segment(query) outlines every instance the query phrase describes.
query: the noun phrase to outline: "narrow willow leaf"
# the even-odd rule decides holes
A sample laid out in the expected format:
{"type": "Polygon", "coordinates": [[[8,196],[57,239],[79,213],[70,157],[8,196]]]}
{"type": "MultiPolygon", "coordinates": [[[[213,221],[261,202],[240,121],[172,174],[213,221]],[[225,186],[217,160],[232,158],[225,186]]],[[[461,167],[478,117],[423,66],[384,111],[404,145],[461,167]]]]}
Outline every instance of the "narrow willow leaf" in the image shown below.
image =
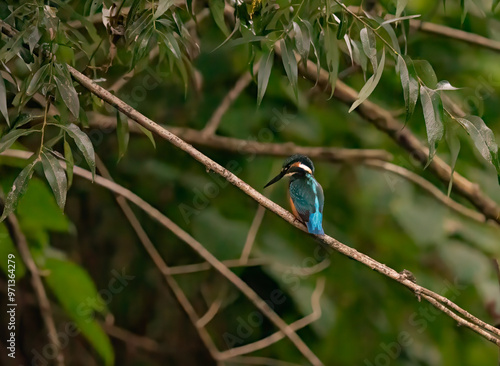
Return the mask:
{"type": "Polygon", "coordinates": [[[60,164],[58,159],[53,156],[50,151],[45,150],[41,152],[41,159],[44,172],[46,178],[53,192],[56,199],[58,206],[63,210],[66,202],[66,198],[68,187],[66,175],[63,168],[60,164]]]}
{"type": "Polygon", "coordinates": [[[325,31],[325,41],[324,43],[326,54],[327,67],[329,75],[329,82],[332,90],[330,98],[333,95],[338,76],[339,62],[340,54],[338,46],[338,41],[336,37],[335,32],[331,26],[327,26],[324,31],[325,31]]]}
{"type": "MultiPolygon", "coordinates": [[[[48,274],[44,279],[51,291],[57,299],[68,316],[70,317],[82,334],[103,360],[99,364],[106,366],[114,365],[114,355],[113,348],[109,339],[96,319],[94,313],[98,313],[107,314],[106,302],[102,299],[92,279],[85,269],[74,263],[69,261],[56,258],[46,258],[44,268],[48,274]]],[[[124,287],[128,282],[128,278],[135,278],[127,274],[124,287]]],[[[122,275],[116,271],[113,271],[114,277],[122,275]]]]}
{"type": "Polygon", "coordinates": [[[272,67],[274,60],[274,49],[264,49],[259,68],[258,77],[257,76],[258,87],[257,104],[260,105],[266,90],[271,72],[272,67]]]}
{"type": "Polygon", "coordinates": [[[154,14],[153,19],[155,20],[157,19],[165,13],[170,7],[174,5],[175,1],[173,0],[159,0],[158,6],[154,14]]]}
{"type": "Polygon", "coordinates": [[[342,12],[342,16],[340,20],[340,22],[337,33],[337,39],[339,40],[343,38],[347,31],[349,27],[349,18],[347,12],[343,10],[342,12]]]}
{"type": "Polygon", "coordinates": [[[366,81],[367,64],[368,62],[366,55],[362,51],[362,46],[360,42],[355,41],[351,39],[351,43],[353,51],[353,53],[354,63],[360,65],[363,72],[364,80],[366,81]]]}
{"type": "Polygon", "coordinates": [[[453,127],[448,122],[445,133],[445,139],[447,143],[448,147],[450,151],[450,163],[451,171],[450,178],[447,195],[450,196],[453,184],[453,175],[460,150],[461,146],[460,141],[453,127]]]}
{"type": "Polygon", "coordinates": [[[46,78],[49,72],[50,63],[42,66],[36,71],[31,80],[25,93],[29,96],[33,95],[34,93],[38,91],[45,81],[46,78]]]}
{"type": "Polygon", "coordinates": [[[128,118],[122,113],[117,111],[117,127],[116,129],[118,141],[118,148],[119,152],[118,157],[118,162],[124,156],[126,152],[128,147],[129,137],[129,131],[128,118]]]}
{"type": "Polygon", "coordinates": [[[408,0],[397,0],[396,12],[395,16],[396,18],[400,17],[406,7],[408,0]]]}
{"type": "Polygon", "coordinates": [[[146,128],[139,124],[137,124],[137,125],[142,132],[143,133],[148,137],[152,144],[155,149],[156,149],[156,145],[153,134],[148,130],[146,128]]]}
{"type": "Polygon", "coordinates": [[[375,72],[366,83],[360,91],[358,98],[352,105],[349,110],[349,114],[351,112],[367,99],[371,94],[376,87],[383,73],[385,62],[385,46],[382,51],[382,54],[380,62],[375,72]]]}
{"type": "Polygon", "coordinates": [[[447,80],[443,80],[439,82],[438,82],[436,86],[435,90],[440,91],[448,91],[459,90],[460,88],[455,87],[450,84],[447,80]]]}
{"type": "Polygon", "coordinates": [[[74,160],[71,148],[65,136],[64,141],[64,156],[66,164],[66,170],[68,185],[68,190],[72,184],[73,176],[74,160]]]}
{"type": "Polygon", "coordinates": [[[422,84],[420,90],[420,94],[426,128],[429,146],[429,158],[426,167],[430,164],[436,152],[437,143],[442,139],[444,130],[443,125],[443,109],[440,94],[422,84]]]}
{"type": "Polygon", "coordinates": [[[429,62],[425,60],[414,60],[413,63],[414,67],[419,78],[424,82],[425,86],[431,89],[435,89],[437,85],[437,78],[435,72],[429,62]]]}
{"type": "Polygon", "coordinates": [[[360,30],[360,36],[361,42],[365,55],[370,59],[374,72],[378,68],[377,64],[377,60],[376,41],[374,33],[366,27],[360,30]]]}
{"type": "Polygon", "coordinates": [[[4,210],[0,219],[0,223],[17,208],[18,203],[21,198],[26,192],[29,181],[33,173],[38,160],[33,160],[24,168],[15,180],[11,189],[7,196],[5,201],[4,210]]]}
{"type": "Polygon", "coordinates": [[[298,76],[297,63],[291,42],[292,41],[288,38],[280,40],[281,52],[283,65],[289,81],[294,93],[296,99],[298,100],[298,90],[297,86],[298,76]]]}
{"type": "Polygon", "coordinates": [[[354,65],[354,61],[353,52],[352,48],[351,41],[348,34],[345,34],[344,36],[344,40],[346,44],[352,64],[353,65],[354,65]]]}
{"type": "Polygon", "coordinates": [[[0,141],[0,153],[8,149],[19,137],[28,135],[35,132],[40,132],[40,128],[38,127],[33,127],[29,129],[19,129],[13,130],[8,133],[1,138],[0,141]]]}
{"type": "Polygon", "coordinates": [[[301,57],[304,63],[308,58],[309,54],[311,45],[311,39],[308,28],[304,26],[301,27],[297,22],[293,22],[293,28],[295,32],[295,42],[297,50],[301,57]]]}
{"type": "Polygon", "coordinates": [[[398,64],[397,64],[400,75],[402,85],[403,89],[405,102],[406,112],[406,122],[410,119],[413,114],[418,99],[419,93],[419,87],[417,78],[415,70],[413,64],[412,60],[408,56],[404,56],[398,55],[398,64]]]}
{"type": "Polygon", "coordinates": [[[74,115],[72,116],[78,117],[80,108],[78,96],[71,80],[72,79],[63,78],[63,75],[55,75],[54,77],[57,87],[62,99],[70,111],[74,115]]]}
{"type": "Polygon", "coordinates": [[[456,118],[457,122],[465,129],[473,141],[477,149],[483,157],[486,160],[494,165],[498,168],[498,146],[495,140],[494,134],[481,118],[477,116],[467,116],[463,118],[456,118]]]}
{"type": "Polygon", "coordinates": [[[0,111],[6,121],[8,126],[10,126],[10,122],[8,113],[7,102],[7,94],[5,85],[4,80],[0,74],[0,111]]]}
{"type": "Polygon", "coordinates": [[[91,141],[87,135],[77,126],[75,124],[71,124],[68,126],[57,124],[49,123],[49,125],[53,125],[58,127],[64,130],[74,141],[79,150],[81,151],[92,173],[93,177],[95,173],[95,154],[93,146],[91,141]]]}
{"type": "Polygon", "coordinates": [[[216,24],[226,37],[230,34],[229,30],[227,27],[224,16],[225,1],[223,0],[209,0],[209,5],[210,11],[216,24]]]}

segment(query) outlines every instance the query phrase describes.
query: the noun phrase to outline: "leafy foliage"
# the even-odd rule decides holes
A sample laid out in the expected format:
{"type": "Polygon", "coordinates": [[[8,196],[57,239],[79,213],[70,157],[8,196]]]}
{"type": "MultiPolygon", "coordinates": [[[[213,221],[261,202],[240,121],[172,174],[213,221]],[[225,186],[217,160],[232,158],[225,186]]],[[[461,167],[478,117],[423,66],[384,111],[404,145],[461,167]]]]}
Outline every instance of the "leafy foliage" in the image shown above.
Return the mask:
{"type": "MultiPolygon", "coordinates": [[[[137,250],[134,233],[124,228],[123,219],[106,196],[74,179],[73,168],[84,161],[95,175],[95,154],[97,150],[117,177],[180,223],[179,203],[193,203],[192,214],[183,226],[220,258],[235,259],[241,252],[254,212],[232,189],[210,177],[187,157],[158,142],[157,152],[143,139],[131,137],[127,118],[73,82],[67,64],[75,67],[156,121],[183,127],[201,128],[241,71],[261,62],[252,87],[238,99],[222,120],[219,131],[223,135],[264,142],[277,141],[316,146],[383,148],[394,154],[396,163],[416,170],[410,159],[334,102],[321,101],[299,75],[298,69],[314,61],[318,76],[326,71],[333,94],[339,77],[359,90],[358,98],[349,108],[350,113],[369,99],[394,110],[404,107],[404,121],[421,139],[427,137],[430,163],[437,152],[479,183],[498,202],[498,185],[492,183],[491,166],[500,174],[498,148],[493,131],[498,130],[498,106],[487,100],[484,116],[478,107],[458,116],[446,105],[447,95],[467,95],[467,88],[459,89],[452,85],[480,87],[474,75],[495,69],[498,60],[480,52],[407,31],[410,20],[432,11],[438,21],[456,27],[459,17],[467,30],[486,33],[486,26],[469,1],[448,2],[445,11],[402,0],[380,2],[376,11],[350,8],[354,3],[315,1],[189,2],[129,0],[118,2],[106,0],[36,2],[10,0],[0,6],[1,19],[18,32],[0,40],[0,152],[12,148],[33,150],[34,157],[21,165],[1,156],[3,190],[7,193],[2,219],[16,211],[38,266],[48,274],[44,277],[53,297],[105,364],[132,362],[122,344],[112,344],[96,318],[109,312],[105,306],[93,306],[83,317],[78,308],[90,298],[102,303],[97,289],[107,286],[105,272],[118,263],[131,264],[144,280],[110,305],[119,325],[173,346],[184,364],[193,364],[192,358],[207,360],[205,354],[193,355],[192,349],[203,348],[189,325],[150,271],[151,261],[137,250]],[[116,136],[93,128],[102,114],[116,120],[116,136]],[[464,141],[468,141],[491,170],[479,166],[464,141]],[[269,121],[283,123],[283,130],[270,128],[269,121]],[[440,149],[446,144],[449,156],[440,149]]],[[[325,228],[343,240],[381,258],[391,266],[408,268],[423,282],[434,286],[444,277],[460,279],[468,289],[460,290],[460,300],[493,322],[497,287],[487,257],[498,256],[498,232],[492,228],[473,224],[452,214],[424,194],[392,176],[349,166],[335,167],[318,163],[317,174],[326,191],[325,228]]],[[[392,287],[337,256],[327,256],[334,264],[324,271],[329,279],[320,321],[300,333],[327,364],[367,364],[381,352],[381,340],[407,330],[415,343],[402,351],[398,362],[437,366],[437,354],[454,366],[474,357],[476,365],[497,355],[482,343],[439,319],[425,322],[428,333],[408,321],[419,308],[392,287]],[[367,334],[365,347],[358,347],[360,333],[367,334]],[[359,292],[359,283],[367,284],[368,291],[359,292]]],[[[302,274],[310,267],[325,265],[318,260],[311,261],[311,247],[296,244],[310,240],[271,218],[263,220],[252,254],[272,259],[270,265],[234,270],[266,297],[278,287],[287,299],[274,310],[288,320],[308,315],[316,274],[302,274]]],[[[241,316],[255,311],[236,291],[228,290],[210,331],[223,350],[225,343],[216,336],[231,328],[237,333],[241,316]]],[[[179,280],[200,314],[216,301],[223,285],[210,271],[179,280]]],[[[269,159],[209,150],[215,160],[243,168],[238,175],[257,188],[271,171],[269,159]]],[[[200,259],[182,248],[178,240],[149,224],[148,233],[161,247],[162,255],[174,264],[196,263],[200,259]]],[[[258,355],[297,359],[289,345],[279,343],[258,355]]],[[[0,254],[16,252],[4,222],[0,222],[0,254]]],[[[271,334],[272,328],[264,322],[237,346],[271,334]]],[[[286,202],[278,190],[270,195],[278,202],[286,202]]],[[[20,262],[17,276],[21,278],[26,270],[20,262]]],[[[152,133],[140,127],[154,146],[152,133]]],[[[454,198],[451,181],[447,193],[454,198]]],[[[432,180],[427,172],[418,172],[432,180]]]]}

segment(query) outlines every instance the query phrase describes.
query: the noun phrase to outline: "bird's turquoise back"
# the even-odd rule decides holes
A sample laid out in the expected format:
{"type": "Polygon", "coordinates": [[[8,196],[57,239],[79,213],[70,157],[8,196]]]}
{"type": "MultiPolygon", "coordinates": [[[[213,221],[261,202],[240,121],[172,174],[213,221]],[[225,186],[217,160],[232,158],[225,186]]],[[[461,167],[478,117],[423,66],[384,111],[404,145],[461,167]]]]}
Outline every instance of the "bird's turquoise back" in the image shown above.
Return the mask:
{"type": "Polygon", "coordinates": [[[306,224],[309,232],[313,234],[323,235],[324,233],[322,226],[322,217],[324,201],[323,189],[311,174],[307,174],[297,177],[291,176],[289,188],[290,197],[296,211],[300,217],[297,217],[300,219],[306,224]]]}

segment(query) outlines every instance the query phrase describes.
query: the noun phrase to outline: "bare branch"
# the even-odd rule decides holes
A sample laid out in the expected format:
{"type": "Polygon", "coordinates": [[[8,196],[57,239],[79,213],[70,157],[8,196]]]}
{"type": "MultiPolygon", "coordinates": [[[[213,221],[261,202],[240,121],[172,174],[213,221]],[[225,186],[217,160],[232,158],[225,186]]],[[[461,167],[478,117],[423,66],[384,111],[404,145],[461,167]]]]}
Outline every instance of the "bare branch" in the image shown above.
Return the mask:
{"type": "Polygon", "coordinates": [[[400,176],[414,183],[424,189],[442,203],[454,211],[465,217],[481,223],[485,223],[486,219],[483,214],[479,213],[464,206],[458,203],[439,190],[438,188],[428,181],[417,174],[400,166],[387,162],[375,160],[373,161],[367,160],[362,163],[369,167],[390,172],[400,176]]]}
{"type": "Polygon", "coordinates": [[[258,231],[262,222],[265,212],[266,211],[264,207],[259,205],[258,207],[250,228],[248,232],[244,247],[241,255],[239,259],[242,265],[247,263],[258,231]]]}
{"type": "Polygon", "coordinates": [[[54,320],[52,316],[51,306],[46,293],[43,283],[41,279],[39,270],[34,261],[28,246],[28,244],[24,235],[20,228],[18,220],[14,214],[10,214],[8,217],[8,221],[12,230],[13,237],[19,249],[22,259],[26,265],[31,274],[31,282],[37,298],[43,320],[48,331],[48,336],[50,341],[54,346],[56,352],[55,357],[58,366],[64,366],[64,356],[62,352],[62,348],[57,333],[54,320]]]}
{"type": "MultiPolygon", "coordinates": [[[[233,102],[250,83],[252,81],[252,77],[251,72],[247,71],[240,77],[233,87],[224,98],[220,104],[214,112],[211,117],[202,131],[202,134],[206,136],[213,135],[216,131],[220,123],[223,116],[227,111],[233,102]]],[[[254,75],[256,73],[259,67],[260,61],[254,65],[253,70],[254,75]]]]}
{"type": "MultiPolygon", "coordinates": [[[[289,142],[285,143],[266,143],[254,141],[214,135],[205,136],[201,131],[194,129],[170,126],[162,126],[164,128],[191,144],[243,154],[258,155],[264,155],[286,157],[296,153],[303,154],[308,156],[313,159],[335,162],[353,162],[368,159],[391,160],[393,156],[385,150],[371,149],[353,149],[329,147],[311,147],[299,146],[289,142]]],[[[101,129],[116,128],[116,118],[92,112],[88,113],[90,126],[101,129]]],[[[129,120],[129,127],[131,132],[142,133],[135,123],[129,120]]]]}
{"type": "MultiPolygon", "coordinates": [[[[280,317],[243,281],[219,261],[203,246],[169,219],[148,203],[130,191],[97,175],[93,182],[125,197],[145,211],[149,215],[176,235],[190,246],[243,293],[293,342],[303,355],[309,358],[311,351],[296,334],[290,325],[286,325],[280,317]]],[[[469,328],[500,347],[500,330],[482,321],[466,311],[445,297],[418,285],[406,270],[400,273],[389,267],[325,234],[326,235],[315,235],[315,239],[335,250],[398,282],[408,288],[419,297],[425,295],[425,299],[432,298],[449,310],[444,312],[448,315],[450,310],[453,314],[452,318],[460,324],[469,328]],[[453,313],[449,308],[453,309],[463,316],[453,313]]],[[[289,212],[271,201],[231,173],[196,150],[191,146],[185,147],[176,136],[171,141],[200,161],[208,168],[220,174],[260,204],[301,230],[306,231],[306,227],[289,212]]],[[[5,150],[1,155],[28,159],[33,153],[17,150],[5,150]]],[[[92,181],[92,173],[76,166],[73,173],[92,181]]],[[[313,353],[313,364],[322,364],[313,353]]],[[[430,301],[430,303],[443,311],[443,306],[436,306],[436,301],[430,301]]],[[[161,134],[170,137],[167,130],[161,134]]],[[[158,126],[151,121],[152,126],[158,126]]],[[[60,161],[61,165],[65,166],[64,162],[60,161]]],[[[142,116],[140,121],[147,118],[142,116]]]]}
{"type": "MultiPolygon", "coordinates": [[[[177,300],[188,316],[191,322],[197,331],[202,341],[214,360],[218,360],[219,352],[208,332],[205,327],[199,324],[200,320],[195,310],[185,294],[177,282],[171,274],[168,266],[162,258],[135,215],[123,195],[115,192],[117,202],[136,233],[147,252],[157,267],[163,275],[177,300]]],[[[107,169],[100,159],[96,155],[96,165],[101,173],[108,181],[112,182],[112,179],[107,169]]]]}
{"type": "MultiPolygon", "coordinates": [[[[398,144],[409,152],[413,158],[417,159],[423,165],[427,164],[428,156],[428,150],[409,129],[404,127],[390,112],[370,101],[366,100],[361,105],[356,108],[356,112],[363,118],[388,135],[395,140],[398,144]]],[[[472,182],[455,171],[453,174],[453,189],[458,193],[470,201],[486,218],[494,221],[500,225],[500,209],[496,203],[484,193],[481,190],[478,184],[472,182]]],[[[309,59],[306,64],[302,63],[299,64],[299,73],[311,81],[316,82],[327,95],[331,94],[332,90],[329,80],[328,72],[321,68],[318,79],[317,74],[317,65],[309,59]]],[[[335,98],[346,104],[350,105],[358,99],[358,94],[355,90],[338,79],[335,87],[334,94],[335,98]]],[[[452,168],[441,159],[436,156],[429,165],[428,169],[434,173],[440,180],[448,184],[450,180],[452,168]]],[[[274,44],[276,54],[281,55],[281,50],[278,43],[274,44]]]]}
{"type": "MultiPolygon", "coordinates": [[[[221,360],[226,360],[231,359],[231,361],[236,357],[241,355],[250,353],[268,347],[268,346],[277,342],[284,338],[286,336],[280,330],[258,341],[242,346],[233,348],[223,352],[220,355],[221,360]]],[[[290,324],[290,326],[295,332],[307,326],[320,318],[322,313],[321,311],[320,300],[324,290],[325,284],[325,277],[321,277],[317,279],[316,287],[311,298],[312,313],[290,324]]]]}

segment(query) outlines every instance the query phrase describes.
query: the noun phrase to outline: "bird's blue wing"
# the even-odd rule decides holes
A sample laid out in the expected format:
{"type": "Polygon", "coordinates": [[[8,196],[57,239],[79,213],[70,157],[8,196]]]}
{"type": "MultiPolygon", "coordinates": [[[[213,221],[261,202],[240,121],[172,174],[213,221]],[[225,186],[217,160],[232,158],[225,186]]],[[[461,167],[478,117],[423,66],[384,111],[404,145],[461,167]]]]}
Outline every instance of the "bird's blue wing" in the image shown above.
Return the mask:
{"type": "Polygon", "coordinates": [[[308,176],[304,179],[291,180],[289,189],[290,193],[290,197],[296,210],[299,215],[301,220],[308,226],[308,232],[316,234],[323,234],[322,223],[322,216],[324,200],[323,191],[321,187],[312,176],[308,176]]]}

